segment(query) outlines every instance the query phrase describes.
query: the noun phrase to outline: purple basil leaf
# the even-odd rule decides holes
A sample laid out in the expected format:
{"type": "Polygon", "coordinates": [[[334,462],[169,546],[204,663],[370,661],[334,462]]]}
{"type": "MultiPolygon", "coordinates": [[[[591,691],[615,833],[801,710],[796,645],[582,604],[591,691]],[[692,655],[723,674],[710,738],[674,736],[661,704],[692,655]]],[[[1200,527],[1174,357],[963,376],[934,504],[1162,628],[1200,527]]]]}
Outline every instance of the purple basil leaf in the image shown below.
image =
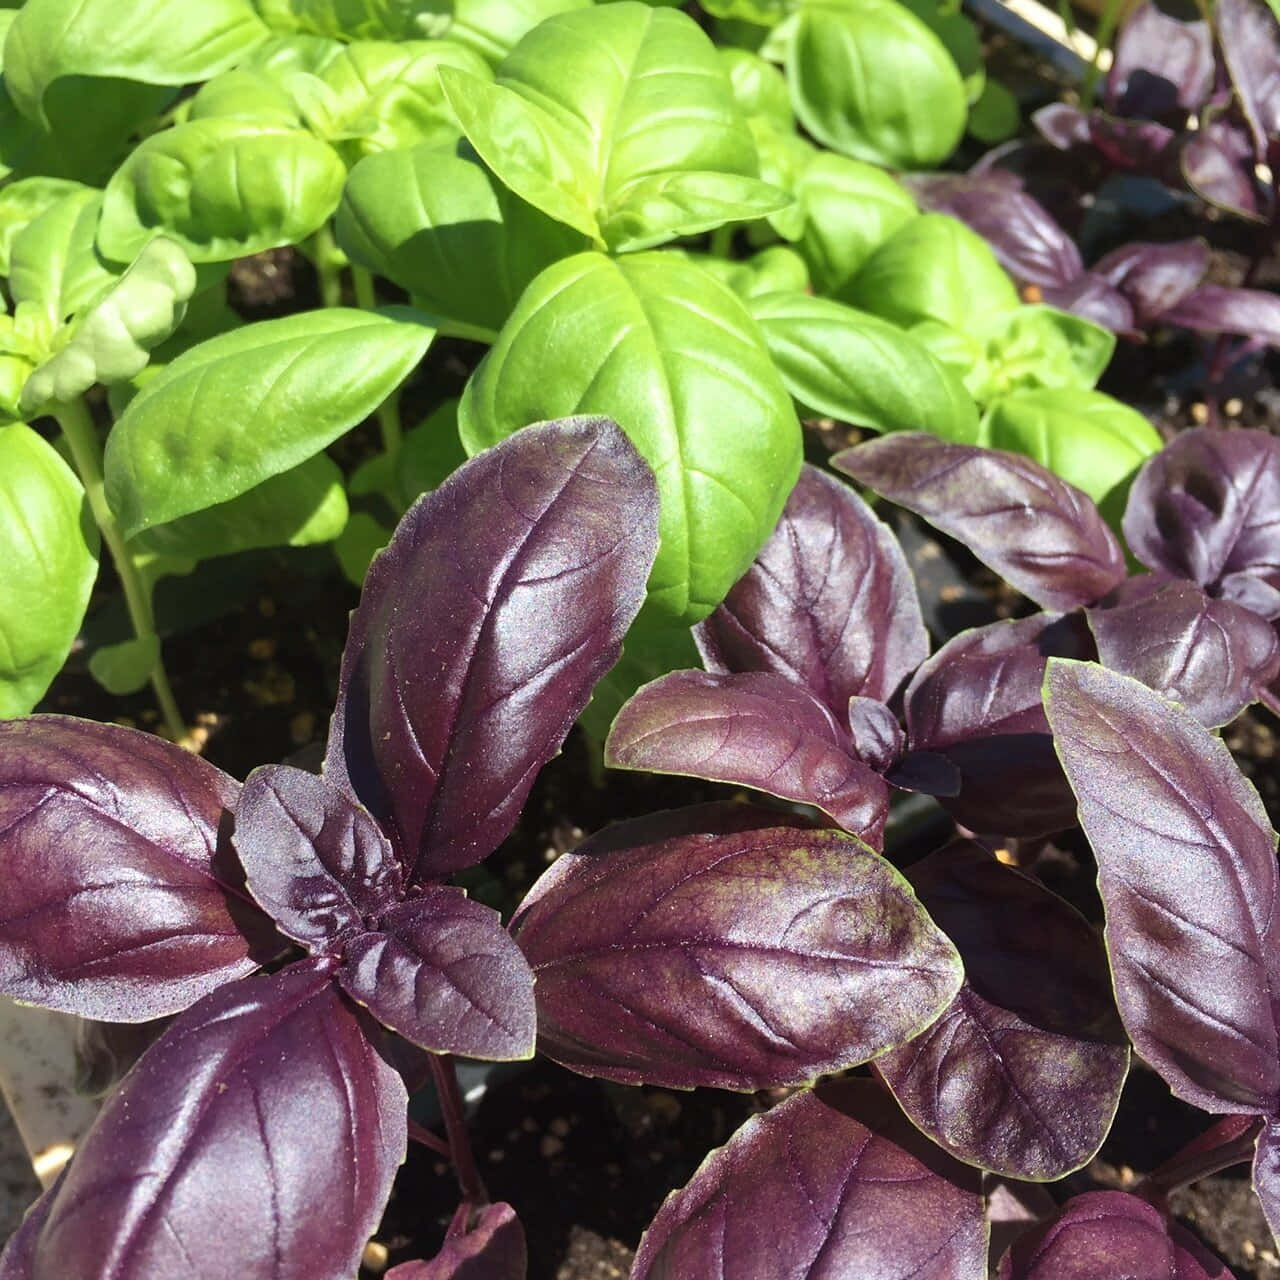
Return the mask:
{"type": "Polygon", "coordinates": [[[642,687],[619,712],[605,746],[607,766],[679,774],[744,785],[783,798],[817,806],[841,826],[877,848],[881,847],[889,800],[888,789],[873,767],[857,758],[847,733],[812,692],[787,677],[769,672],[719,674],[681,670],[642,687]]]}
{"type": "Polygon", "coordinates": [[[1045,287],[1068,285],[1083,272],[1083,263],[1074,241],[1036,200],[1009,180],[1007,171],[993,170],[978,174],[941,174],[915,178],[909,183],[925,210],[946,213],[964,222],[987,241],[1006,270],[1019,281],[1045,287]]]}
{"type": "Polygon", "coordinates": [[[413,1261],[396,1266],[386,1273],[386,1280],[525,1280],[527,1272],[527,1247],[523,1229],[512,1207],[504,1202],[484,1206],[475,1226],[464,1235],[447,1240],[440,1252],[431,1261],[413,1261]]]}
{"type": "Polygon", "coordinates": [[[1258,1137],[1252,1172],[1252,1182],[1273,1237],[1280,1239],[1280,1120],[1273,1116],[1268,1118],[1258,1137]]]}
{"type": "Polygon", "coordinates": [[[806,464],[774,533],[720,607],[694,629],[706,669],[718,672],[776,671],[805,685],[842,721],[852,695],[886,700],[928,652],[928,642],[911,574],[897,540],[850,487],[806,464]]]}
{"type": "Polygon", "coordinates": [[[1273,345],[1280,345],[1280,295],[1257,289],[1206,284],[1199,287],[1182,299],[1162,316],[1163,322],[1206,332],[1220,332],[1259,338],[1273,345]]]}
{"type": "Polygon", "coordinates": [[[1269,621],[1229,600],[1212,599],[1192,582],[1149,576],[1130,580],[1087,615],[1102,665],[1137,679],[1170,700],[1177,701],[1209,728],[1225,725],[1257,698],[1258,694],[1280,671],[1280,645],[1269,621]]]}
{"type": "Polygon", "coordinates": [[[886,772],[885,777],[892,785],[901,789],[939,797],[953,797],[959,794],[962,784],[962,776],[958,768],[945,755],[929,752],[908,752],[886,772]]]}
{"type": "Polygon", "coordinates": [[[1203,278],[1209,267],[1209,248],[1202,239],[1188,239],[1167,244],[1132,242],[1106,255],[1091,267],[1091,271],[1121,291],[1131,303],[1136,324],[1145,329],[1194,290],[1203,278]]]}
{"type": "Polygon", "coordinates": [[[1054,1180],[1086,1164],[1101,1144],[1112,1122],[1128,1067],[1128,1043],[1116,1013],[1105,952],[1087,921],[1037,881],[1003,865],[978,845],[962,841],[913,864],[906,873],[925,908],[959,948],[967,979],[949,1009],[916,1040],[877,1059],[875,1065],[913,1122],[951,1154],[981,1168],[1026,1180],[1054,1180]]]}
{"type": "Polygon", "coordinates": [[[539,1049],[571,1069],[623,1083],[656,1083],[682,1088],[702,1085],[743,1090],[800,1082],[862,1062],[921,1031],[953,997],[962,979],[958,958],[891,865],[844,833],[780,824],[778,815],[739,806],[712,805],[615,825],[556,862],[532,888],[512,927],[537,977],[539,1049]]]}
{"type": "Polygon", "coordinates": [[[1067,285],[1042,288],[1042,301],[1050,306],[1073,313],[1118,333],[1128,333],[1134,329],[1135,322],[1132,304],[1119,290],[1091,272],[1086,272],[1067,285]]]}
{"type": "Polygon", "coordinates": [[[141,1280],[162,1276],[265,1276],[286,1280],[355,1274],[363,1248],[378,1222],[406,1148],[405,1091],[397,1072],[379,1056],[358,1015],[333,987],[327,965],[306,961],[275,974],[225,986],[205,998],[176,1021],[126,1076],[79,1147],[39,1235],[31,1280],[94,1276],[141,1280]]]}
{"type": "Polygon", "coordinates": [[[353,792],[389,833],[410,884],[439,877],[484,859],[509,832],[538,770],[558,749],[598,680],[619,657],[621,639],[640,605],[656,548],[658,499],[652,473],[616,425],[603,418],[579,418],[524,430],[473,459],[408,511],[387,549],[373,563],[352,621],[325,761],[326,776],[353,792]]]}
{"type": "Polygon", "coordinates": [[[1167,159],[1179,136],[1172,130],[1154,121],[1122,119],[1094,109],[1089,116],[1089,134],[1091,143],[1108,163],[1121,170],[1149,176],[1161,176],[1167,167],[1167,159]]]}
{"type": "Polygon", "coordinates": [[[884,772],[901,756],[905,745],[905,736],[897,719],[886,704],[874,698],[854,697],[849,700],[848,719],[851,739],[855,755],[879,772],[884,772]]]}
{"type": "Polygon", "coordinates": [[[64,1165],[63,1169],[50,1187],[46,1188],[26,1212],[18,1228],[10,1237],[0,1255],[0,1280],[28,1280],[36,1274],[36,1253],[39,1239],[55,1200],[67,1175],[68,1167],[64,1165]]]}
{"type": "Polygon", "coordinates": [[[1179,158],[1182,176],[1188,186],[1206,202],[1247,217],[1260,217],[1263,211],[1254,170],[1255,162],[1251,137],[1247,130],[1228,119],[1218,118],[1204,124],[1196,133],[1182,137],[1179,158]]]}
{"type": "Polygon", "coordinates": [[[367,812],[321,776],[280,764],[256,769],[245,782],[236,808],[234,841],[252,893],[285,934],[317,954],[338,953],[343,940],[372,926],[368,923],[401,895],[400,871],[390,845],[367,812]]]}
{"type": "Polygon", "coordinates": [[[1098,599],[1125,577],[1123,552],[1090,499],[1029,458],[1004,451],[946,442],[925,433],[899,432],[839,453],[831,459],[832,465],[894,502],[916,512],[938,528],[965,543],[977,557],[1043,608],[1069,609],[1098,599]]]}
{"type": "Polygon", "coordinates": [[[1132,485],[1123,524],[1125,537],[1137,558],[1152,569],[1188,579],[1269,619],[1280,617],[1280,439],[1260,430],[1235,429],[1223,431],[1197,429],[1185,432],[1143,465],[1132,485]]]}
{"type": "Polygon", "coordinates": [[[1213,85],[1214,55],[1210,30],[1203,20],[1186,21],[1166,14],[1151,0],[1145,0],[1123,24],[1115,44],[1113,61],[1105,83],[1105,99],[1110,109],[1127,116],[1163,116],[1182,108],[1185,113],[1197,110],[1206,100],[1213,85]]]}
{"type": "Polygon", "coordinates": [[[1231,83],[1253,136],[1255,157],[1258,161],[1266,160],[1269,136],[1280,132],[1280,28],[1268,6],[1255,0],[1217,0],[1214,15],[1218,38],[1231,83]]]}
{"type": "Polygon", "coordinates": [[[1018,836],[1041,836],[1075,824],[1076,803],[1056,756],[1042,704],[1041,689],[1048,656],[1092,656],[1087,630],[1079,616],[1043,615],[996,623],[966,631],[953,638],[920,667],[903,697],[911,750],[942,753],[960,773],[959,794],[943,802],[949,813],[969,829],[1018,836]]]}
{"type": "Polygon", "coordinates": [[[766,1113],[748,1120],[726,1145],[710,1153],[687,1186],[669,1196],[641,1240],[631,1275],[634,1280],[852,1280],[931,1280],[985,1276],[987,1243],[979,1174],[951,1160],[903,1122],[881,1090],[865,1080],[845,1080],[802,1091],[766,1113]]]}
{"type": "Polygon", "coordinates": [[[1036,110],[1032,115],[1032,122],[1039,133],[1054,147],[1060,150],[1068,150],[1074,146],[1088,144],[1091,140],[1089,113],[1065,103],[1052,103],[1036,110]]]}
{"type": "Polygon", "coordinates": [[[535,1037],[534,981],[525,958],[503,927],[498,913],[449,887],[435,886],[385,913],[378,931],[364,934],[347,944],[345,965],[337,972],[341,986],[385,1025],[421,1048],[492,1060],[513,1060],[532,1056],[535,1037]]]}
{"type": "Polygon", "coordinates": [[[1054,661],[1046,677],[1046,705],[1060,756],[1080,802],[1080,820],[1096,856],[1118,1006],[1134,1046],[1178,1096],[1212,1113],[1274,1112],[1280,1100],[1280,1050],[1272,992],[1280,989],[1280,917],[1276,912],[1277,878],[1275,838],[1257,794],[1236,767],[1226,746],[1190,715],[1137,682],[1094,664],[1054,661]]]}
{"type": "Polygon", "coordinates": [[[1089,1192],[1072,1198],[1054,1220],[1019,1237],[1001,1261],[996,1280],[1097,1280],[1101,1277],[1123,1277],[1127,1280],[1232,1280],[1231,1272],[1176,1223],[1169,1223],[1153,1205],[1136,1196],[1117,1191],[1089,1192]]]}
{"type": "Polygon", "coordinates": [[[219,830],[240,789],[238,783],[202,759],[147,733],[65,717],[38,716],[0,723],[0,992],[18,1000],[104,1020],[137,1022],[177,1012],[224,983],[249,973],[279,945],[273,928],[243,889],[242,873],[219,830]]]}

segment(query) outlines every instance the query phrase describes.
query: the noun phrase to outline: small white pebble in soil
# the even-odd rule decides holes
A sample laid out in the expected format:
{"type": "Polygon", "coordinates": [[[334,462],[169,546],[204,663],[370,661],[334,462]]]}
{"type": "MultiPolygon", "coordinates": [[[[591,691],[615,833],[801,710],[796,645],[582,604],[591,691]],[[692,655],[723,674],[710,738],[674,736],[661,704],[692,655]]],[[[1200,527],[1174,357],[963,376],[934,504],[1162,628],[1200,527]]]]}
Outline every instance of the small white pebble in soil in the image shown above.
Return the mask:
{"type": "Polygon", "coordinates": [[[1243,402],[1239,397],[1234,397],[1227,400],[1223,406],[1223,411],[1226,416],[1231,418],[1238,417],[1243,410],[1243,402]]]}
{"type": "Polygon", "coordinates": [[[361,1266],[370,1270],[379,1273],[385,1269],[389,1260],[389,1251],[387,1246],[373,1239],[366,1244],[361,1260],[361,1266]]]}
{"type": "Polygon", "coordinates": [[[544,1159],[550,1159],[560,1154],[564,1148],[564,1144],[561,1139],[551,1134],[543,1135],[540,1144],[540,1153],[544,1159]]]}
{"type": "Polygon", "coordinates": [[[1208,405],[1198,402],[1190,405],[1190,415],[1195,422],[1199,425],[1203,425],[1207,423],[1209,419],[1208,405]]]}
{"type": "Polygon", "coordinates": [[[1253,1241],[1249,1239],[1243,1239],[1241,1246],[1241,1250],[1246,1260],[1252,1261],[1258,1252],[1257,1247],[1253,1241]]]}

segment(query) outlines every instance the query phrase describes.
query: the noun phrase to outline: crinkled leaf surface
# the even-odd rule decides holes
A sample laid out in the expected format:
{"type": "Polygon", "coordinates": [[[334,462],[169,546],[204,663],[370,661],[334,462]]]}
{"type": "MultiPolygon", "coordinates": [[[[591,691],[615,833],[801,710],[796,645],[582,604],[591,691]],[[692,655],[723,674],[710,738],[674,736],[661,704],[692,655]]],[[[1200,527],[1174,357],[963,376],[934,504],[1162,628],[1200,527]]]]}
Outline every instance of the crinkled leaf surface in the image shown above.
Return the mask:
{"type": "Polygon", "coordinates": [[[0,561],[5,567],[0,579],[0,720],[28,714],[43,695],[68,654],[81,625],[98,569],[99,534],[90,516],[81,483],[52,446],[24,423],[0,426],[0,561]]]}
{"type": "Polygon", "coordinates": [[[1045,609],[1068,609],[1097,600],[1125,577],[1123,551],[1086,495],[1031,460],[1003,451],[943,442],[922,433],[896,433],[835,455],[832,465],[965,543],[978,558],[1045,609]]]}
{"type": "Polygon", "coordinates": [[[435,332],[427,327],[376,313],[330,308],[252,324],[207,340],[178,357],[136,395],[109,436],[105,459],[106,492],[127,536],[230,499],[311,457],[374,410],[422,358],[435,332]]]}
{"type": "Polygon", "coordinates": [[[381,1214],[406,1147],[405,1088],[396,1069],[381,1057],[361,1018],[334,987],[327,966],[303,962],[269,977],[226,985],[191,1009],[138,1061],[82,1142],[36,1242],[31,1280],[82,1275],[112,1280],[161,1275],[269,1276],[283,1280],[352,1275],[381,1214]]]}
{"type": "Polygon", "coordinates": [[[607,413],[618,421],[656,473],[661,499],[661,547],[650,586],[649,603],[670,619],[689,625],[706,616],[747,568],[776,523],[801,463],[801,437],[791,400],[742,301],[709,274],[669,253],[634,254],[615,259],[589,252],[552,265],[529,285],[487,357],[468,383],[459,410],[460,433],[467,450],[474,453],[532,421],[583,413],[607,413]]]}
{"type": "Polygon", "coordinates": [[[384,1024],[423,1049],[498,1061],[532,1057],[536,1024],[532,975],[524,956],[503,927],[497,912],[446,886],[430,886],[422,894],[387,910],[373,930],[350,941],[338,979],[344,990],[384,1024]]]}
{"type": "Polygon", "coordinates": [[[1128,1067],[1129,1046],[1115,1010],[1105,952],[1088,921],[1037,881],[1000,864],[991,854],[972,842],[956,842],[913,864],[906,873],[924,907],[959,949],[967,980],[952,1004],[918,1039],[877,1059],[875,1066],[914,1123],[956,1157],[978,1167],[1019,1179],[1053,1180],[1086,1164],[1101,1144],[1111,1124],[1128,1067]]]}
{"type": "Polygon", "coordinates": [[[510,1204],[499,1202],[484,1206],[475,1226],[464,1235],[446,1240],[440,1252],[432,1260],[403,1263],[386,1273],[387,1280],[525,1280],[527,1269],[527,1248],[523,1228],[510,1204]]]}
{"type": "Polygon", "coordinates": [[[1003,621],[960,633],[920,666],[903,696],[911,749],[942,754],[960,771],[960,790],[943,804],[956,819],[973,830],[1023,836],[1042,835],[1074,825],[1075,801],[1056,757],[1042,705],[1041,690],[1047,656],[1091,657],[1091,643],[1081,618],[1041,614],[1024,619],[1003,621]]]}
{"type": "Polygon", "coordinates": [[[808,293],[788,291],[768,293],[750,299],[750,309],[789,391],[799,403],[837,419],[879,431],[925,430],[946,439],[974,442],[978,435],[977,409],[957,375],[921,343],[897,326],[874,315],[808,293]]]}
{"type": "Polygon", "coordinates": [[[0,275],[10,276],[10,257],[13,241],[30,223],[66,196],[86,190],[83,183],[56,177],[34,176],[11,182],[0,191],[0,275]]]}
{"type": "Polygon", "coordinates": [[[1183,433],[1141,469],[1131,489],[1123,523],[1125,538],[1136,556],[1151,569],[1189,579],[1270,619],[1280,616],[1280,441],[1260,430],[1235,429],[1221,432],[1197,429],[1183,433]]]}
{"type": "Polygon", "coordinates": [[[1105,99],[1110,109],[1123,116],[1157,117],[1176,112],[1178,107],[1194,111],[1203,104],[1212,87],[1214,60],[1211,32],[1203,20],[1188,21],[1167,12],[1151,0],[1145,0],[1122,24],[1115,47],[1115,56],[1105,83],[1105,99]]]}
{"type": "Polygon", "coordinates": [[[246,894],[230,846],[218,838],[225,811],[234,805],[239,785],[209,763],[157,738],[134,730],[54,716],[0,722],[0,914],[3,918],[0,981],[6,994],[22,1001],[112,1021],[142,1021],[180,1010],[216,987],[249,972],[267,955],[274,931],[246,894]]]}
{"type": "Polygon", "coordinates": [[[404,39],[427,34],[434,27],[447,21],[447,11],[432,0],[253,0],[254,5],[274,31],[305,33],[301,38],[326,37],[348,41],[368,41],[384,39],[404,39]]]}
{"type": "Polygon", "coordinates": [[[1000,1262],[997,1280],[1095,1280],[1101,1276],[1123,1276],[1138,1280],[1231,1280],[1231,1272],[1179,1225],[1168,1222],[1152,1204],[1136,1196],[1117,1191],[1100,1191],[1074,1196],[1051,1222],[1020,1237],[1000,1262]]]}
{"type": "Polygon", "coordinates": [[[691,776],[745,785],[792,801],[814,805],[874,848],[882,848],[889,790],[874,768],[858,759],[849,735],[812,691],[780,674],[756,671],[724,674],[679,670],[645,686],[618,713],[605,747],[605,762],[608,766],[691,776]]]}
{"type": "Polygon", "coordinates": [[[1097,665],[1054,661],[1046,676],[1046,707],[1060,758],[1079,800],[1080,820],[1099,864],[1099,887],[1106,913],[1106,937],[1119,1009],[1135,1047],[1178,1096],[1210,1112],[1275,1112],[1280,1091],[1275,998],[1280,957],[1275,837],[1256,792],[1238,770],[1226,746],[1189,714],[1139,683],[1097,665]]]}
{"type": "Polygon", "coordinates": [[[856,695],[886,701],[928,653],[928,641],[911,572],[898,542],[851,487],[807,464],[789,497],[778,525],[750,568],[717,608],[694,632],[706,668],[714,672],[775,671],[809,689],[846,727],[848,700],[856,695]]]}
{"type": "Polygon", "coordinates": [[[13,240],[8,285],[15,301],[37,303],[53,329],[60,325],[113,282],[119,273],[108,268],[95,251],[95,236],[103,194],[91,188],[76,186],[39,214],[20,231],[13,240]]]}
{"type": "Polygon", "coordinates": [[[688,1184],[668,1198],[641,1240],[632,1274],[635,1280],[790,1280],[802,1276],[810,1280],[937,1280],[975,1280],[986,1273],[987,1234],[978,1174],[945,1156],[895,1115],[882,1092],[866,1081],[849,1080],[808,1089],[744,1124],[725,1146],[711,1153],[688,1184]]]}
{"type": "Polygon", "coordinates": [[[1184,707],[1209,727],[1222,726],[1235,718],[1276,675],[1280,665],[1280,647],[1275,630],[1267,620],[1229,600],[1212,598],[1191,582],[1148,576],[1129,580],[1099,607],[1086,611],[1102,665],[1132,677],[1184,707]]]}
{"type": "Polygon", "coordinates": [[[656,542],[657,500],[651,474],[615,423],[599,418],[556,423],[525,431],[474,459],[409,510],[387,550],[374,561],[352,620],[325,760],[326,775],[364,802],[391,838],[409,883],[435,878],[482,860],[507,836],[538,770],[557,750],[597,681],[617,659],[623,635],[640,605],[656,542]]]}
{"type": "Polygon", "coordinates": [[[343,942],[370,927],[367,923],[398,901],[402,886],[400,870],[388,841],[364,809],[321,777],[290,766],[270,765],[253,770],[236,801],[234,841],[250,892],[285,934],[318,955],[340,953],[343,942]]]}
{"type": "Polygon", "coordinates": [[[958,958],[891,865],[844,832],[808,829],[764,810],[712,805],[614,825],[553,865],[531,889],[512,926],[534,972],[540,1049],[577,1072],[622,1082],[749,1089],[803,1081],[859,1063],[910,1038],[930,1022],[956,993],[962,977],[958,958]]]}

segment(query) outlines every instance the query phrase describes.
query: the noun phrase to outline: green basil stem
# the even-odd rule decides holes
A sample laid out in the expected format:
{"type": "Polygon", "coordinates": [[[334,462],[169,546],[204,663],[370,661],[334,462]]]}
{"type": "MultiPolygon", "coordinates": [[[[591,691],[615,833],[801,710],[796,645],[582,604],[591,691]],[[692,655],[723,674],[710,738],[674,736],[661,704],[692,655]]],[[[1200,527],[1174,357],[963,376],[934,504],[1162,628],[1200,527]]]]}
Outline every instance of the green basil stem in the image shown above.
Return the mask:
{"type": "MultiPolygon", "coordinates": [[[[392,458],[399,452],[403,434],[397,389],[379,406],[376,412],[384,452],[392,458]]],[[[373,277],[369,271],[353,263],[351,269],[356,303],[362,309],[368,311],[376,310],[377,302],[373,277]]]]}
{"type": "Polygon", "coordinates": [[[340,253],[330,224],[327,220],[316,230],[311,240],[312,259],[317,271],[322,302],[325,307],[336,307],[341,305],[342,284],[341,280],[340,253]]]}
{"type": "Polygon", "coordinates": [[[710,246],[710,252],[713,256],[727,260],[732,257],[734,236],[736,228],[733,224],[727,224],[713,230],[711,234],[710,246]]]}
{"type": "MultiPolygon", "coordinates": [[[[102,470],[102,451],[88,410],[81,398],[66,402],[55,402],[50,409],[62,430],[103,540],[109,549],[123,589],[130,617],[137,639],[151,639],[156,633],[150,598],[139,571],[106,498],[102,470]]],[[[166,726],[174,742],[181,744],[187,731],[170,686],[161,658],[157,657],[150,674],[150,681],[166,726]]]]}
{"type": "Polygon", "coordinates": [[[1086,112],[1094,106],[1101,74],[1100,61],[1104,50],[1113,50],[1114,36],[1125,7],[1124,0],[1107,0],[1095,34],[1095,53],[1091,64],[1087,70],[1081,90],[1081,106],[1086,112]]]}

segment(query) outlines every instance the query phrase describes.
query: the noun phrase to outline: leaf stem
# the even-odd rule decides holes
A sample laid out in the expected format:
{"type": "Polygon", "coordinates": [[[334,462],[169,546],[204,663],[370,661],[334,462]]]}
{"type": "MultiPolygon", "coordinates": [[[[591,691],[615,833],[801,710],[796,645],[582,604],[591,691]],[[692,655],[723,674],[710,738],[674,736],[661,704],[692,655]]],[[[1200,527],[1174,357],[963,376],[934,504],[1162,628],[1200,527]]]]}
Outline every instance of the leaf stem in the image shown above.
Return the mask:
{"type": "Polygon", "coordinates": [[[482,1205],[488,1202],[488,1195],[475,1162],[466,1130],[464,1106],[458,1086],[452,1056],[430,1054],[429,1062],[444,1122],[451,1154],[464,1202],[475,1205],[482,1205]]]}
{"type": "MultiPolygon", "coordinates": [[[[62,429],[96,523],[112,557],[122,588],[135,635],[140,639],[152,639],[156,633],[149,593],[106,498],[102,466],[102,452],[88,408],[80,398],[72,401],[53,403],[50,410],[62,429]]],[[[150,673],[150,681],[167,729],[174,742],[181,745],[186,736],[186,726],[175,699],[161,658],[157,657],[150,673]]]]}
{"type": "MultiPolygon", "coordinates": [[[[376,412],[384,452],[394,458],[401,446],[403,434],[397,389],[379,406],[376,412]]],[[[355,298],[358,306],[363,310],[372,311],[376,309],[377,301],[373,275],[366,269],[352,262],[351,272],[355,298]]]]}
{"type": "Polygon", "coordinates": [[[1093,107],[1101,74],[1101,59],[1104,51],[1112,49],[1115,33],[1125,8],[1124,0],[1108,0],[1101,15],[1095,37],[1095,50],[1093,60],[1086,73],[1080,96],[1082,108],[1087,111],[1093,107]]]}
{"type": "Polygon", "coordinates": [[[321,298],[325,307],[336,307],[341,305],[342,297],[341,271],[337,263],[341,260],[330,222],[326,221],[313,234],[311,244],[313,259],[318,275],[321,298]]]}
{"type": "Polygon", "coordinates": [[[727,260],[732,257],[733,241],[736,228],[733,224],[727,224],[716,228],[711,233],[710,252],[713,256],[727,260]]]}
{"type": "Polygon", "coordinates": [[[1258,1136],[1265,1124],[1262,1116],[1232,1114],[1223,1117],[1212,1127],[1151,1173],[1136,1190],[1138,1194],[1161,1207],[1164,1199],[1175,1190],[1238,1164],[1252,1160],[1258,1136]]]}
{"type": "Polygon", "coordinates": [[[492,345],[496,342],[499,335],[498,331],[482,326],[440,317],[436,333],[441,337],[462,339],[492,345]]]}

